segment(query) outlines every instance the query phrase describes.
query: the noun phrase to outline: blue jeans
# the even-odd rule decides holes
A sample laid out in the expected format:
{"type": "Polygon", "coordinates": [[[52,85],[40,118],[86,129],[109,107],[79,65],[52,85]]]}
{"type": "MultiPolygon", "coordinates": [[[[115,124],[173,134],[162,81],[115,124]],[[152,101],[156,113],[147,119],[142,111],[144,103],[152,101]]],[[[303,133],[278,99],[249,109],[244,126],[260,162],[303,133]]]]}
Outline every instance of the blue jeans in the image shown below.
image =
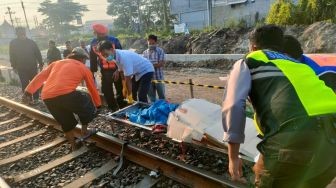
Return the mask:
{"type": "Polygon", "coordinates": [[[153,75],[153,72],[149,72],[145,74],[137,81],[136,82],[135,77],[133,77],[132,82],[132,95],[134,100],[136,100],[147,103],[148,101],[147,97],[150,87],[153,75]]]}
{"type": "Polygon", "coordinates": [[[165,99],[165,84],[163,83],[152,83],[149,91],[148,96],[149,98],[152,103],[156,101],[156,94],[157,94],[159,99],[165,99]]]}

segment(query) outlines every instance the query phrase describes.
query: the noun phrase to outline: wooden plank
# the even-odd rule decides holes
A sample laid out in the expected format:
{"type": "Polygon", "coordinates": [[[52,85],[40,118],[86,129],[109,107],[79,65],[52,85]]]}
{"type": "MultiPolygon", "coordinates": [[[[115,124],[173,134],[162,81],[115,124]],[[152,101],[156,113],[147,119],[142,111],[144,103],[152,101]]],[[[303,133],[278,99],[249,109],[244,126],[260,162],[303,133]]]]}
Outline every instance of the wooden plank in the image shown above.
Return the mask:
{"type": "Polygon", "coordinates": [[[18,175],[13,178],[15,183],[16,182],[17,182],[28,179],[41,174],[56,167],[74,159],[75,158],[83,154],[89,150],[87,147],[82,147],[82,148],[62,157],[50,162],[35,169],[25,173],[21,174],[18,175]]]}
{"type": "Polygon", "coordinates": [[[46,130],[44,129],[42,130],[40,130],[24,136],[16,138],[16,139],[0,144],[0,148],[2,148],[16,143],[30,138],[37,136],[46,132],[46,130]]]}
{"type": "Polygon", "coordinates": [[[1,122],[0,121],[0,125],[3,125],[11,122],[19,119],[21,117],[14,117],[14,118],[1,122]]]}
{"type": "Polygon", "coordinates": [[[32,155],[41,151],[45,150],[63,143],[66,142],[66,139],[62,137],[60,137],[51,142],[42,146],[20,154],[6,159],[0,160],[0,166],[6,164],[14,162],[24,158],[32,155]]]}
{"type": "Polygon", "coordinates": [[[145,176],[141,181],[134,186],[132,187],[135,188],[149,188],[154,186],[161,178],[153,178],[149,176],[145,176]]]}
{"type": "Polygon", "coordinates": [[[6,131],[1,132],[0,135],[0,136],[14,132],[20,130],[24,129],[34,124],[31,123],[27,123],[23,125],[12,129],[10,129],[6,131]]]}
{"type": "Polygon", "coordinates": [[[81,187],[91,182],[96,179],[105,174],[109,171],[111,170],[118,165],[113,159],[111,160],[101,167],[97,169],[95,169],[89,172],[82,177],[65,186],[64,188],[74,188],[81,187]]]}

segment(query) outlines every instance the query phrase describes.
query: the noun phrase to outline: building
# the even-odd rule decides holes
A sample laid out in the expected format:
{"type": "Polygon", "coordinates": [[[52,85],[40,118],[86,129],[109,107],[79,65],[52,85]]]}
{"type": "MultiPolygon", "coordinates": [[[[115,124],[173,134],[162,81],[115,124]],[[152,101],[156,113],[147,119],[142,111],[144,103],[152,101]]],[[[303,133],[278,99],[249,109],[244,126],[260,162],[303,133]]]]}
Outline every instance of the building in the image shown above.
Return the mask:
{"type": "Polygon", "coordinates": [[[171,14],[177,16],[178,24],[185,23],[189,29],[200,29],[210,25],[219,26],[224,26],[229,24],[233,22],[237,23],[241,21],[245,21],[247,25],[251,25],[257,21],[263,18],[268,14],[270,7],[274,2],[276,0],[171,0],[171,14]]]}
{"type": "Polygon", "coordinates": [[[0,45],[6,44],[7,46],[11,40],[15,38],[16,38],[15,31],[15,29],[11,26],[13,25],[9,24],[5,19],[2,24],[0,26],[0,45]]]}
{"type": "Polygon", "coordinates": [[[176,16],[178,21],[177,25],[178,24],[184,23],[186,24],[188,29],[200,29],[209,25],[211,21],[211,17],[209,5],[211,2],[211,0],[171,0],[170,4],[171,14],[176,16]]]}

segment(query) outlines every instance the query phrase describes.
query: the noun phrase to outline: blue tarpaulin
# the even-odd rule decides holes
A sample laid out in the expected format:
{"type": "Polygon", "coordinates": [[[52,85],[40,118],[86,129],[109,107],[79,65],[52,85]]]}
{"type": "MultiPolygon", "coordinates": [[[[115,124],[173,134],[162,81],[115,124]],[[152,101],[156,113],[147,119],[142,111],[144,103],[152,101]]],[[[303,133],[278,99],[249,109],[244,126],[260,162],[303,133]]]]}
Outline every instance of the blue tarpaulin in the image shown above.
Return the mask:
{"type": "Polygon", "coordinates": [[[134,111],[130,112],[127,112],[127,116],[129,120],[130,121],[138,124],[145,125],[149,126],[159,124],[163,125],[167,125],[167,123],[168,117],[170,112],[175,111],[178,106],[179,105],[169,103],[164,100],[158,100],[149,107],[144,109],[138,109],[134,111]]]}

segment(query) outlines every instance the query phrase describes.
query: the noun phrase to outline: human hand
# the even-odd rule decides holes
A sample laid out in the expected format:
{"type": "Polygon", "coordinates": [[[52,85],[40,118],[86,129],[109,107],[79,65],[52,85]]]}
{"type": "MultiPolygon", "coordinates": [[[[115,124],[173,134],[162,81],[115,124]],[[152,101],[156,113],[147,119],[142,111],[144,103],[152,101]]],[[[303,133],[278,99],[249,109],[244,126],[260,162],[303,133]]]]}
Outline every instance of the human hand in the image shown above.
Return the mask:
{"type": "Polygon", "coordinates": [[[247,180],[243,177],[243,173],[242,166],[243,163],[241,159],[238,158],[236,159],[229,160],[229,172],[233,181],[237,181],[243,183],[247,183],[247,180]]]}
{"type": "Polygon", "coordinates": [[[253,168],[253,170],[255,174],[255,185],[258,187],[260,183],[260,180],[262,173],[263,175],[264,169],[263,157],[264,156],[260,155],[257,162],[256,163],[253,168]]]}

